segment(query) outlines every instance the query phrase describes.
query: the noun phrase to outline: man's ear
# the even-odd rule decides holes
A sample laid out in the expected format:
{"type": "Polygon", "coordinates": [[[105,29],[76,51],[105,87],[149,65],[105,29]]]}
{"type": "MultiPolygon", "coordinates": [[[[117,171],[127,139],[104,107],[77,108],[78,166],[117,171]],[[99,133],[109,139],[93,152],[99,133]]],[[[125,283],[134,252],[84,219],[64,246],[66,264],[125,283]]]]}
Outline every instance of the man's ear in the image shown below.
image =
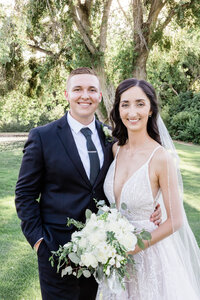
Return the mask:
{"type": "Polygon", "coordinates": [[[68,93],[66,89],[65,91],[65,97],[68,102],[68,93]]]}
{"type": "Polygon", "coordinates": [[[102,92],[100,92],[99,100],[99,104],[102,100],[102,92]]]}

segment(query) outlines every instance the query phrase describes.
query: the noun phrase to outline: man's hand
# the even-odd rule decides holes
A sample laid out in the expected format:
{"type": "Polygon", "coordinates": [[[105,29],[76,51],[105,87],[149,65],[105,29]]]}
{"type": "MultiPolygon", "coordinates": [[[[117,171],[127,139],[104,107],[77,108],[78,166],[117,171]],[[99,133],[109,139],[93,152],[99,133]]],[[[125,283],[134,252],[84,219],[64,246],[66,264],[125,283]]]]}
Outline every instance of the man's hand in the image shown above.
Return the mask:
{"type": "Polygon", "coordinates": [[[154,222],[154,224],[159,226],[161,224],[162,220],[162,215],[161,211],[160,204],[156,204],[158,205],[156,206],[155,210],[150,217],[150,221],[153,222],[154,222]]]}
{"type": "Polygon", "coordinates": [[[34,248],[36,251],[37,252],[41,242],[42,242],[43,239],[39,240],[34,246],[34,248]]]}

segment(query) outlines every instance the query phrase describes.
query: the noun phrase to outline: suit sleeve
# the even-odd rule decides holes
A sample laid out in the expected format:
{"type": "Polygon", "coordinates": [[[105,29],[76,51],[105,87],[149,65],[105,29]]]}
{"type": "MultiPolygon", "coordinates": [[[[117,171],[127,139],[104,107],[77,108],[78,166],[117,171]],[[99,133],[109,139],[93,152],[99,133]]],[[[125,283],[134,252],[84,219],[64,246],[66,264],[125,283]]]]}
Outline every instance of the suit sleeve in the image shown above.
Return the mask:
{"type": "Polygon", "coordinates": [[[42,150],[42,146],[41,139],[39,134],[38,129],[33,129],[30,133],[27,141],[24,147],[23,153],[24,153],[18,179],[16,186],[16,195],[15,202],[18,216],[21,220],[21,224],[22,230],[26,238],[32,247],[43,235],[42,222],[40,214],[40,207],[38,199],[40,195],[42,186],[42,180],[44,172],[44,162],[42,150]]]}

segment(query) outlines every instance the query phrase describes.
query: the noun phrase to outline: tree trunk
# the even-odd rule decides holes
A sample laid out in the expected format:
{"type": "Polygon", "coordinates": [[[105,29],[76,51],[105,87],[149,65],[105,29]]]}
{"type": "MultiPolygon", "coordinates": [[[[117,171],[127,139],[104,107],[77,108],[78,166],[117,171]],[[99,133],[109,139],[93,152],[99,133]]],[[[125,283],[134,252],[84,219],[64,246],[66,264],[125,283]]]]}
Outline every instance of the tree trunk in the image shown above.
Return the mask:
{"type": "Polygon", "coordinates": [[[109,118],[110,112],[113,106],[115,91],[115,89],[113,85],[109,83],[108,82],[107,76],[103,65],[100,65],[96,67],[95,70],[98,76],[100,82],[102,94],[103,96],[103,102],[106,112],[106,114],[101,105],[97,111],[97,115],[100,120],[100,121],[104,122],[109,123],[109,118]]]}
{"type": "Polygon", "coordinates": [[[147,49],[145,48],[146,49],[142,49],[140,53],[138,55],[135,61],[134,62],[133,77],[138,79],[142,79],[146,80],[147,77],[146,66],[147,61],[148,57],[149,54],[147,49]]]}

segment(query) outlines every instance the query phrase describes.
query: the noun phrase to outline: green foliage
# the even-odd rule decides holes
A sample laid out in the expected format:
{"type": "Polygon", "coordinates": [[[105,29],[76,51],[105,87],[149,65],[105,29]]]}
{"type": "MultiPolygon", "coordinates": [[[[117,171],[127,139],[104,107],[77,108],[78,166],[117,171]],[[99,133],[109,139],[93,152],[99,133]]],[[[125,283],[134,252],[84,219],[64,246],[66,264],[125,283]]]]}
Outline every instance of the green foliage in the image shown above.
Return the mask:
{"type": "Polygon", "coordinates": [[[191,92],[187,92],[185,93],[180,93],[180,95],[174,98],[164,107],[164,121],[168,120],[166,125],[167,125],[172,138],[179,140],[200,144],[200,93],[195,95],[191,92]]]}

